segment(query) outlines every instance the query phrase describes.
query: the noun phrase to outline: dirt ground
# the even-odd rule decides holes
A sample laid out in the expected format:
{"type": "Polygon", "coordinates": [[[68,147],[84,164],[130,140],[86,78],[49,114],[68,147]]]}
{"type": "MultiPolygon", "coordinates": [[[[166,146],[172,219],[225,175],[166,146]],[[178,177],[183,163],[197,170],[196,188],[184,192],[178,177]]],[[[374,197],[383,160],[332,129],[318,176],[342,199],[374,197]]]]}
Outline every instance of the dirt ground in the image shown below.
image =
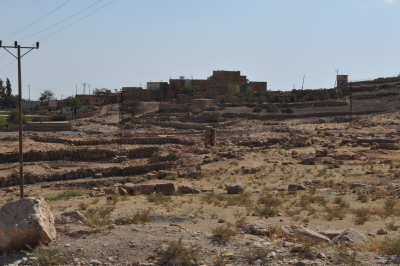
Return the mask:
{"type": "MultiPolygon", "coordinates": [[[[400,112],[393,111],[357,117],[352,127],[347,123],[335,123],[332,118],[324,118],[325,123],[316,118],[269,121],[244,121],[237,125],[216,129],[218,145],[203,151],[204,132],[197,130],[188,131],[157,126],[145,127],[124,130],[136,136],[149,136],[150,132],[195,139],[197,144],[190,147],[184,145],[168,144],[159,145],[163,151],[173,151],[188,162],[174,166],[171,171],[184,172],[197,166],[201,171],[201,178],[180,177],[176,176],[168,180],[154,179],[147,180],[147,175],[117,176],[106,178],[88,178],[24,185],[27,196],[39,195],[46,199],[55,218],[66,212],[79,211],[86,217],[90,217],[90,209],[111,208],[109,220],[105,226],[93,226],[80,222],[56,224],[57,238],[47,248],[57,248],[72,259],[68,264],[83,265],[157,265],[166,264],[159,250],[164,250],[169,241],[182,239],[186,246],[196,245],[200,247],[197,265],[345,265],[354,263],[359,265],[396,264],[398,260],[395,254],[391,255],[378,248],[376,243],[389,238],[399,239],[398,227],[400,214],[399,193],[397,189],[400,160],[400,150],[377,149],[360,145],[340,145],[343,139],[351,139],[356,143],[356,137],[369,137],[382,138],[389,136],[399,139],[398,128],[400,112]],[[185,194],[177,193],[154,201],[154,195],[113,195],[114,200],[107,200],[107,195],[91,198],[88,193],[120,184],[140,182],[140,184],[173,183],[176,189],[179,185],[187,185],[200,190],[213,193],[185,194]],[[306,245],[294,232],[299,225],[320,233],[329,230],[343,231],[352,228],[368,238],[369,242],[362,245],[355,245],[350,249],[322,243],[312,243],[308,252],[293,252],[293,245],[306,245]],[[303,158],[314,157],[318,150],[328,149],[326,143],[337,145],[329,149],[336,154],[363,154],[361,159],[323,161],[317,160],[314,166],[302,163],[303,158]],[[257,235],[246,232],[242,227],[261,220],[276,228],[285,228],[293,233],[285,236],[276,233],[269,235],[257,235]],[[254,141],[266,141],[273,138],[290,139],[298,135],[305,136],[307,140],[314,140],[313,144],[296,147],[278,143],[266,146],[248,145],[244,143],[254,141]],[[148,210],[151,222],[120,224],[117,220],[137,214],[148,210]],[[224,184],[241,184],[245,192],[238,195],[228,195],[224,184]],[[269,254],[252,261],[247,254],[255,247],[260,247],[269,254]],[[223,240],[217,236],[216,229],[227,227],[235,234],[231,238],[223,240]],[[305,190],[288,191],[288,184],[298,184],[304,186],[305,190]],[[258,169],[252,173],[245,173],[248,168],[258,169]],[[378,229],[383,229],[385,234],[377,234],[378,229]],[[393,202],[392,207],[388,208],[388,202],[393,202]],[[271,122],[278,125],[269,125],[265,122],[271,122]]],[[[58,133],[36,133],[43,136],[54,136],[74,140],[112,138],[117,134],[118,113],[115,106],[109,106],[101,117],[73,120],[74,131],[58,133]]],[[[123,162],[84,160],[69,162],[63,160],[46,161],[39,158],[34,162],[27,162],[24,167],[26,172],[46,174],[87,168],[100,169],[150,163],[150,158],[131,158],[123,162]]],[[[37,142],[29,138],[34,132],[24,132],[24,151],[35,150],[47,151],[72,148],[69,144],[37,142]]],[[[25,250],[11,253],[3,253],[0,257],[0,265],[8,265],[29,256],[25,250]]],[[[0,188],[0,205],[19,198],[19,187],[0,188]]],[[[0,163],[0,177],[11,176],[17,169],[17,163],[0,163]]],[[[18,151],[18,141],[0,141],[0,153],[18,151]]],[[[119,150],[118,144],[80,146],[80,148],[119,150]]],[[[298,109],[298,112],[339,111],[346,107],[298,109]]],[[[375,106],[366,106],[361,99],[354,107],[363,110],[380,107],[380,103],[375,106]]],[[[17,132],[1,132],[0,137],[17,136],[17,132]]],[[[153,103],[147,106],[147,112],[157,111],[157,105],[153,103]]],[[[122,145],[122,149],[133,149],[144,145],[122,145]]],[[[395,106],[395,102],[382,97],[383,103],[395,106]]],[[[241,113],[251,108],[240,108],[241,113]]],[[[173,265],[174,261],[169,260],[169,265],[173,265]]],[[[231,111],[228,107],[224,112],[231,111]]]]}

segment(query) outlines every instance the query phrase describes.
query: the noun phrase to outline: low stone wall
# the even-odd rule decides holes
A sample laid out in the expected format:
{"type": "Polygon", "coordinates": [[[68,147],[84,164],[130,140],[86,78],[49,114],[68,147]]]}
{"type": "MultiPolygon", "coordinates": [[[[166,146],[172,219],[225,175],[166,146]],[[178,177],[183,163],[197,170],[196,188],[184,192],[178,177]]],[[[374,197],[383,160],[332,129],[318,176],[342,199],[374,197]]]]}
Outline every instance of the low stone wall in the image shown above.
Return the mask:
{"type": "MultiPolygon", "coordinates": [[[[104,149],[91,149],[93,150],[86,149],[68,150],[46,151],[38,151],[32,150],[24,153],[24,161],[28,162],[39,161],[62,160],[66,158],[73,160],[83,160],[81,159],[90,160],[94,159],[96,160],[113,157],[117,155],[125,155],[131,157],[150,157],[155,152],[159,151],[159,147],[142,147],[140,148],[122,151],[121,153],[104,149]]],[[[11,153],[0,153],[0,163],[10,163],[19,161],[19,152],[13,152],[11,153]]]]}
{"type": "Polygon", "coordinates": [[[24,131],[71,131],[72,129],[72,125],[70,122],[64,121],[59,121],[55,122],[27,122],[27,123],[24,127],[24,131]]]}
{"type": "MultiPolygon", "coordinates": [[[[175,137],[152,137],[150,138],[125,138],[122,140],[124,144],[143,145],[145,144],[158,145],[171,143],[169,144],[195,145],[195,141],[191,140],[187,140],[175,137]]],[[[112,144],[116,144],[120,143],[120,138],[108,139],[82,140],[72,140],[52,137],[36,136],[29,137],[33,140],[40,142],[63,143],[67,143],[76,145],[91,145],[112,144]]]]}
{"type": "MultiPolygon", "coordinates": [[[[115,167],[94,171],[90,169],[81,169],[64,173],[54,173],[42,175],[28,174],[24,175],[24,182],[27,184],[32,184],[40,182],[48,182],[66,180],[70,180],[82,178],[95,177],[95,173],[101,173],[102,177],[125,176],[131,176],[135,175],[144,174],[154,170],[155,171],[170,169],[173,165],[178,164],[178,162],[162,162],[160,163],[148,164],[144,165],[132,166],[121,168],[115,167]]],[[[0,187],[14,186],[19,184],[19,179],[18,175],[13,175],[6,177],[0,177],[0,187]]]]}
{"type": "Polygon", "coordinates": [[[75,115],[69,115],[67,116],[67,120],[72,120],[91,117],[97,116],[101,114],[102,108],[100,107],[96,107],[97,110],[91,112],[75,115]]]}
{"type": "MultiPolygon", "coordinates": [[[[238,113],[240,114],[232,113],[225,113],[224,112],[223,117],[230,118],[242,118],[260,120],[283,119],[305,118],[314,117],[320,117],[339,116],[343,116],[350,115],[351,113],[347,111],[348,112],[323,112],[319,113],[297,114],[280,114],[276,115],[270,114],[265,115],[261,114],[256,115],[258,114],[238,113]]],[[[353,112],[353,115],[362,115],[383,112],[388,111],[385,109],[378,109],[376,110],[372,110],[353,112]]]]}
{"type": "Polygon", "coordinates": [[[398,96],[400,93],[398,92],[384,92],[382,93],[371,94],[359,95],[353,95],[353,100],[373,99],[382,97],[393,96],[398,96]]]}
{"type": "Polygon", "coordinates": [[[160,126],[165,127],[170,127],[182,129],[191,129],[204,130],[206,126],[219,127],[230,126],[235,125],[243,121],[244,120],[238,119],[235,120],[217,123],[206,123],[202,124],[196,123],[185,123],[169,121],[147,121],[142,123],[144,124],[148,124],[160,126]]]}
{"type": "Polygon", "coordinates": [[[225,107],[245,107],[254,108],[255,106],[259,106],[265,109],[270,105],[274,104],[275,105],[279,108],[305,108],[318,107],[322,107],[327,106],[325,107],[334,106],[345,106],[349,104],[345,101],[335,101],[332,100],[328,101],[313,101],[301,103],[265,103],[261,104],[253,103],[222,103],[218,106],[225,107]]]}

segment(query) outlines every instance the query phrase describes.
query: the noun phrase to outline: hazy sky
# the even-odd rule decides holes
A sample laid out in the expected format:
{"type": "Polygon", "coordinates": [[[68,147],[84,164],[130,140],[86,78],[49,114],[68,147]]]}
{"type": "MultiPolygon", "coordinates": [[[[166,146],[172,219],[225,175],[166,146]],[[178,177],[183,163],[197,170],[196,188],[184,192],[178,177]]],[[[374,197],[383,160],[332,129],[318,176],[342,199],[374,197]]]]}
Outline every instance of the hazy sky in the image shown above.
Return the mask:
{"type": "MultiPolygon", "coordinates": [[[[31,99],[37,99],[40,92],[46,89],[53,90],[58,98],[75,94],[75,88],[78,84],[78,93],[82,93],[82,83],[89,83],[92,89],[96,87],[112,89],[128,86],[143,86],[148,81],[163,81],[181,76],[203,79],[212,74],[212,70],[239,70],[251,81],[267,81],[269,90],[291,90],[294,84],[299,89],[305,74],[305,89],[329,88],[334,86],[336,69],[342,74],[348,74],[351,80],[395,76],[400,73],[400,0],[236,0],[100,0],[0,0],[0,38],[4,45],[12,45],[16,39],[23,46],[29,46],[40,40],[40,49],[32,51],[22,59],[22,75],[23,97],[28,99],[28,85],[31,85],[31,99]],[[102,8],[88,16],[92,11],[102,8]],[[66,29],[60,30],[75,22],[66,29]]],[[[2,48],[0,54],[0,78],[4,80],[8,77],[13,85],[13,93],[17,93],[17,62],[2,48]]]]}

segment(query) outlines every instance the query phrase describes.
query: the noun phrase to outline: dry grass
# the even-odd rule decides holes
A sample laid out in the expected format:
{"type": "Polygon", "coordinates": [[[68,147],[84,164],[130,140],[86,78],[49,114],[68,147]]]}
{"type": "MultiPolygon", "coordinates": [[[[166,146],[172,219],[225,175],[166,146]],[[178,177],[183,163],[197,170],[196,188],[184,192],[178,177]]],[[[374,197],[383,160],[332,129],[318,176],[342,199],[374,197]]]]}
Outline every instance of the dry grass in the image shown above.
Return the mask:
{"type": "Polygon", "coordinates": [[[161,193],[157,193],[155,194],[151,194],[147,196],[148,201],[156,204],[160,204],[168,202],[171,200],[170,198],[166,196],[161,193]]]}
{"type": "Polygon", "coordinates": [[[35,257],[38,259],[38,263],[41,265],[59,265],[68,264],[73,260],[72,256],[65,254],[55,247],[45,248],[36,248],[33,252],[28,254],[31,257],[35,257]]]}
{"type": "Polygon", "coordinates": [[[355,215],[356,215],[355,222],[355,223],[359,225],[363,225],[365,222],[369,220],[370,216],[370,210],[367,208],[362,207],[362,208],[352,210],[355,215]]]}
{"type": "Polygon", "coordinates": [[[152,218],[150,216],[152,209],[150,208],[146,210],[137,210],[135,214],[133,214],[133,216],[128,218],[126,222],[126,223],[131,224],[141,224],[149,222],[153,221],[152,220],[152,218]]]}
{"type": "Polygon", "coordinates": [[[214,238],[224,241],[229,241],[233,235],[234,236],[236,233],[236,232],[234,228],[231,223],[226,223],[225,225],[221,225],[216,227],[212,229],[212,233],[214,238]]]}
{"type": "Polygon", "coordinates": [[[185,245],[182,241],[182,237],[178,240],[173,240],[161,243],[159,248],[158,248],[156,253],[160,257],[162,261],[167,262],[171,259],[175,258],[180,265],[189,265],[196,264],[201,258],[201,246],[197,244],[189,244],[185,245]]]}
{"type": "Polygon", "coordinates": [[[252,263],[257,260],[263,260],[267,259],[270,252],[267,249],[263,248],[255,247],[251,247],[246,250],[244,250],[240,253],[243,257],[245,259],[251,263],[252,263]]]}
{"type": "Polygon", "coordinates": [[[109,206],[105,207],[93,208],[87,210],[84,215],[87,219],[84,221],[84,225],[91,227],[97,228],[101,230],[103,228],[108,225],[110,225],[111,212],[115,209],[115,207],[109,206]]]}
{"type": "Polygon", "coordinates": [[[222,206],[226,208],[226,207],[233,206],[250,206],[255,202],[251,199],[251,195],[248,193],[242,193],[238,195],[226,195],[210,193],[206,193],[208,194],[203,195],[201,199],[202,204],[203,203],[214,204],[214,206],[222,206]]]}

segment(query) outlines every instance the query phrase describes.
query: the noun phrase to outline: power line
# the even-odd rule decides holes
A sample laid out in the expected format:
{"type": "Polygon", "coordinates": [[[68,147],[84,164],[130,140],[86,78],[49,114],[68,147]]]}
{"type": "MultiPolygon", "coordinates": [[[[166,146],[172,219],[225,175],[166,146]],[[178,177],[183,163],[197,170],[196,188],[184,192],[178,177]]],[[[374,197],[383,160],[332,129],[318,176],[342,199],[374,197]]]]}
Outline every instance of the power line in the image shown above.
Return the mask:
{"type": "Polygon", "coordinates": [[[40,40],[41,41],[42,41],[50,37],[67,28],[82,20],[87,17],[101,9],[113,2],[116,0],[113,0],[111,1],[99,8],[92,12],[80,19],[59,30],[52,34],[40,40]]]}
{"type": "Polygon", "coordinates": [[[100,0],[86,8],[79,12],[65,19],[60,22],[53,25],[47,28],[36,33],[32,34],[28,36],[18,40],[19,41],[23,40],[30,37],[38,34],[54,27],[72,18],[85,11],[91,7],[104,0],[100,0]]]}
{"type": "Polygon", "coordinates": [[[31,26],[37,22],[41,20],[57,10],[58,9],[65,5],[66,4],[72,0],[69,0],[67,1],[63,4],[50,12],[45,15],[32,23],[22,29],[7,37],[2,40],[5,40],[13,36],[22,31],[31,26]]]}
{"type": "Polygon", "coordinates": [[[2,69],[1,68],[0,73],[2,71],[16,61],[16,59],[14,60],[2,69]]]}

